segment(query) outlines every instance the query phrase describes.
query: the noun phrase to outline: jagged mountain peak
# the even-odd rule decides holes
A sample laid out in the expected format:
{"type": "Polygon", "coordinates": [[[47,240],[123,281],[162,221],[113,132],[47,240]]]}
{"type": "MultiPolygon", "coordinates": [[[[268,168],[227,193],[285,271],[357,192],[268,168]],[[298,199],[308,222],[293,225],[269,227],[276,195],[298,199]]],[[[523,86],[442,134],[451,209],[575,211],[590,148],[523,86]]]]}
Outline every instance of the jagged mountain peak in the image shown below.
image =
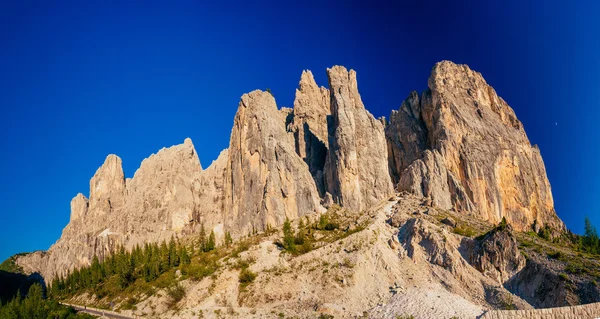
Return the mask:
{"type": "Polygon", "coordinates": [[[218,241],[222,241],[226,232],[237,238],[281,224],[286,220],[323,212],[335,202],[352,212],[364,211],[394,193],[394,188],[424,197],[435,206],[477,216],[493,224],[505,216],[518,230],[528,229],[533,224],[565,228],[554,212],[551,192],[539,150],[531,146],[513,111],[485,81],[481,75],[465,66],[444,61],[434,65],[428,88],[420,95],[412,91],[398,111],[392,111],[389,122],[371,116],[360,98],[355,72],[339,65],[326,69],[330,88],[318,87],[310,71],[303,71],[297,88],[293,109],[279,108],[270,92],[255,90],[242,96],[235,116],[229,145],[210,166],[203,170],[192,140],[187,137],[182,144],[160,150],[143,161],[133,178],[125,180],[120,157],[109,155],[90,181],[90,199],[78,194],[71,202],[71,219],[57,243],[42,257],[19,259],[31,269],[36,269],[47,277],[88,263],[96,255],[103,257],[119,245],[129,248],[136,244],[195,234],[201,226],[213,231],[218,241]]]}

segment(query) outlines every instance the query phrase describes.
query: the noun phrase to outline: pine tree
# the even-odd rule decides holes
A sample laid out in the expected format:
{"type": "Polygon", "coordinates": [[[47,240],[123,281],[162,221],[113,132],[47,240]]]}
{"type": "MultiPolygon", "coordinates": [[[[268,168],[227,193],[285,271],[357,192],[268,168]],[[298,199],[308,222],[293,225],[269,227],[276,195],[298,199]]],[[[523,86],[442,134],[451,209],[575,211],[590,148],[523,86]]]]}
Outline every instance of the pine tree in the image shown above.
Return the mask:
{"type": "Polygon", "coordinates": [[[583,245],[586,250],[590,253],[594,254],[598,254],[600,251],[599,247],[600,241],[596,228],[593,225],[588,217],[585,217],[585,227],[584,225],[585,233],[583,239],[583,245]]]}
{"type": "Polygon", "coordinates": [[[216,243],[214,231],[211,230],[208,241],[206,245],[206,252],[214,250],[216,247],[216,243]]]}
{"type": "Polygon", "coordinates": [[[283,245],[286,250],[293,252],[295,251],[294,235],[293,231],[291,227],[291,224],[288,218],[286,218],[283,228],[284,237],[283,241],[283,245]]]}
{"type": "Polygon", "coordinates": [[[297,245],[303,245],[305,240],[304,239],[306,233],[304,221],[301,217],[300,220],[298,227],[298,232],[295,237],[294,242],[297,245]]]}
{"type": "Polygon", "coordinates": [[[185,245],[181,245],[180,247],[179,254],[180,264],[186,265],[190,264],[191,260],[188,253],[187,254],[187,249],[185,245]]]}
{"type": "Polygon", "coordinates": [[[170,268],[177,266],[179,264],[177,255],[176,246],[173,236],[172,236],[169,243],[168,250],[168,257],[169,261],[168,263],[170,268]]]}
{"type": "Polygon", "coordinates": [[[167,247],[167,245],[164,240],[160,243],[160,254],[159,252],[160,257],[159,272],[161,273],[169,269],[169,247],[167,247]]]}
{"type": "Polygon", "coordinates": [[[96,286],[102,280],[103,276],[101,272],[101,267],[97,255],[94,255],[91,266],[91,284],[92,286],[96,286]]]}
{"type": "Polygon", "coordinates": [[[208,251],[206,249],[206,233],[204,223],[201,224],[201,225],[199,237],[199,250],[202,252],[208,251]]]}
{"type": "Polygon", "coordinates": [[[225,245],[226,247],[230,247],[230,245],[231,245],[233,241],[231,235],[232,234],[228,231],[227,230],[225,237],[225,245]]]}

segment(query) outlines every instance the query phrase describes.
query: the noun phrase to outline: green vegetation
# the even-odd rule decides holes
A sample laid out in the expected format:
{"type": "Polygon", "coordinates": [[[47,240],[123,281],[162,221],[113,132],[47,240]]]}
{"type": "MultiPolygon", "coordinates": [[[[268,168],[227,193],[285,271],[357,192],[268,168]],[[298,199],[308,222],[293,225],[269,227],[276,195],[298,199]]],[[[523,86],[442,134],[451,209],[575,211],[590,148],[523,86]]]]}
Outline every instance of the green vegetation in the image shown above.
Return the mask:
{"type": "Polygon", "coordinates": [[[0,264],[0,271],[5,271],[13,273],[22,273],[22,268],[16,264],[16,259],[19,255],[20,256],[25,254],[17,254],[10,257],[4,261],[0,264]]]}
{"type": "Polygon", "coordinates": [[[508,225],[507,221],[505,217],[502,217],[502,219],[500,223],[496,228],[497,231],[501,231],[505,230],[508,226],[508,225]]]}
{"type": "Polygon", "coordinates": [[[548,225],[543,226],[545,227],[540,228],[540,229],[538,232],[538,236],[543,239],[547,241],[549,241],[552,239],[551,236],[551,230],[548,225]]]}
{"type": "Polygon", "coordinates": [[[9,302],[0,306],[0,318],[7,319],[44,319],[48,318],[57,319],[90,319],[95,317],[87,314],[78,314],[73,308],[60,305],[58,302],[49,299],[45,299],[43,295],[43,290],[40,284],[36,283],[31,286],[27,295],[25,298],[21,298],[20,294],[19,294],[9,302]]]}
{"type": "Polygon", "coordinates": [[[322,214],[319,219],[317,229],[331,231],[339,228],[339,224],[334,222],[330,222],[330,217],[328,213],[324,214],[322,214]]]}
{"type": "Polygon", "coordinates": [[[506,295],[501,301],[501,308],[504,310],[517,310],[516,306],[514,303],[513,296],[509,294],[510,295],[506,295]]]}
{"type": "Polygon", "coordinates": [[[549,258],[556,259],[560,259],[561,255],[560,251],[555,251],[547,253],[547,255],[549,258]]]}
{"type": "Polygon", "coordinates": [[[396,319],[414,319],[414,316],[413,315],[409,315],[403,314],[405,315],[398,315],[397,314],[396,319]]]}
{"type": "Polygon", "coordinates": [[[137,283],[147,283],[165,278],[164,274],[173,269],[178,267],[188,272],[191,261],[186,246],[176,243],[172,237],[168,244],[163,241],[160,245],[156,243],[151,244],[147,243],[143,248],[137,246],[130,252],[121,247],[112,255],[107,257],[101,264],[97,256],[94,257],[90,266],[74,270],[65,277],[55,277],[49,290],[51,295],[59,298],[72,296],[84,291],[89,291],[96,294],[100,299],[106,296],[112,296],[137,283]]]}
{"type": "Polygon", "coordinates": [[[242,287],[246,287],[246,286],[254,281],[257,275],[257,274],[253,272],[247,268],[243,268],[240,272],[239,277],[239,281],[242,287]]]}
{"type": "Polygon", "coordinates": [[[177,281],[185,279],[200,280],[215,273],[220,266],[219,261],[229,252],[225,249],[216,249],[215,236],[211,231],[210,237],[203,236],[201,231],[200,239],[189,247],[177,241],[173,238],[167,243],[147,243],[143,247],[137,246],[130,251],[126,251],[123,247],[119,247],[113,254],[107,257],[101,262],[98,257],[94,257],[90,266],[74,270],[63,277],[55,277],[49,289],[49,294],[58,299],[67,299],[85,292],[96,295],[100,302],[97,306],[102,308],[107,299],[126,301],[121,305],[121,309],[130,309],[136,303],[134,299],[144,295],[151,296],[159,289],[166,289],[171,301],[171,305],[175,305],[183,296],[185,292],[177,281]],[[179,271],[180,276],[175,274],[179,271]]]}
{"type": "Polygon", "coordinates": [[[233,240],[230,232],[228,231],[227,230],[225,237],[225,245],[226,247],[230,247],[233,242],[233,240]]]}
{"type": "Polygon", "coordinates": [[[356,225],[356,220],[346,218],[346,227],[342,230],[340,226],[344,218],[338,214],[342,209],[338,206],[334,206],[325,213],[320,216],[318,221],[311,224],[309,220],[304,218],[300,218],[296,232],[293,228],[290,221],[286,219],[283,226],[283,237],[281,241],[276,243],[282,248],[293,255],[301,255],[321,246],[339,240],[365,229],[367,221],[356,225]]]}
{"type": "Polygon", "coordinates": [[[283,248],[291,252],[296,252],[295,240],[295,236],[290,223],[289,219],[286,218],[286,219],[283,226],[283,232],[284,236],[283,241],[283,248]]]}
{"type": "Polygon", "coordinates": [[[558,277],[564,281],[568,281],[569,279],[568,275],[564,273],[560,273],[559,275],[560,276],[558,277]]]}
{"type": "Polygon", "coordinates": [[[182,285],[178,283],[167,289],[167,294],[170,298],[169,303],[169,307],[172,308],[182,299],[185,297],[186,293],[185,289],[181,286],[182,285]]]}
{"type": "Polygon", "coordinates": [[[585,231],[584,235],[580,238],[579,243],[579,248],[582,250],[587,252],[591,254],[600,254],[600,240],[596,229],[591,223],[588,217],[585,218],[585,223],[584,227],[585,231]]]}
{"type": "Polygon", "coordinates": [[[469,227],[467,227],[459,225],[453,229],[453,232],[456,234],[467,237],[475,237],[476,233],[475,230],[469,227]]]}

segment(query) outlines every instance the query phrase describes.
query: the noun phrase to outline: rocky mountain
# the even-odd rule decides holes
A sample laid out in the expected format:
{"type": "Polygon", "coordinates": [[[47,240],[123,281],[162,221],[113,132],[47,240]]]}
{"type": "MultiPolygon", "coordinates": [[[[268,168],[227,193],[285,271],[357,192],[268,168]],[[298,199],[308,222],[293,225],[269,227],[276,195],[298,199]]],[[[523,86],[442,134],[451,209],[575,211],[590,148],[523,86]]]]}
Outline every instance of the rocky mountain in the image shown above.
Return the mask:
{"type": "MultiPolygon", "coordinates": [[[[150,241],[158,241],[195,234],[202,225],[215,233],[219,243],[228,231],[236,238],[281,225],[286,220],[323,212],[335,203],[354,213],[367,210],[398,191],[406,191],[427,199],[432,206],[497,224],[504,216],[516,230],[528,230],[534,225],[565,229],[554,211],[551,191],[539,150],[530,143],[514,112],[485,81],[481,75],[465,66],[446,61],[435,64],[429,79],[429,88],[420,95],[414,91],[390,117],[389,123],[377,119],[367,111],[359,93],[356,72],[337,65],[327,70],[329,88],[318,87],[310,70],[302,73],[293,109],[279,108],[270,92],[254,91],[242,96],[235,116],[229,145],[209,167],[202,169],[192,140],[161,150],[144,161],[131,179],[125,179],[120,158],[110,154],[90,181],[89,200],[80,193],[71,201],[71,219],[59,240],[46,252],[19,257],[18,262],[27,272],[39,272],[49,280],[56,274],[90,263],[95,254],[102,258],[122,244],[127,248],[150,241]]],[[[494,269],[494,258],[478,261],[480,267],[503,281],[510,269],[494,269]]],[[[517,259],[511,267],[521,267],[523,262],[517,259]]],[[[476,246],[485,253],[487,246],[476,246]]]]}
{"type": "Polygon", "coordinates": [[[399,190],[404,190],[430,198],[436,206],[446,209],[474,212],[483,219],[497,224],[504,217],[518,230],[529,230],[534,224],[538,227],[545,225],[564,230],[564,224],[558,219],[554,210],[551,190],[539,149],[530,144],[522,124],[507,103],[498,96],[493,88],[486,83],[480,73],[471,70],[465,65],[459,65],[445,61],[434,65],[428,83],[430,88],[419,95],[414,91],[403,103],[399,111],[393,111],[386,132],[390,157],[390,170],[399,190]]]}

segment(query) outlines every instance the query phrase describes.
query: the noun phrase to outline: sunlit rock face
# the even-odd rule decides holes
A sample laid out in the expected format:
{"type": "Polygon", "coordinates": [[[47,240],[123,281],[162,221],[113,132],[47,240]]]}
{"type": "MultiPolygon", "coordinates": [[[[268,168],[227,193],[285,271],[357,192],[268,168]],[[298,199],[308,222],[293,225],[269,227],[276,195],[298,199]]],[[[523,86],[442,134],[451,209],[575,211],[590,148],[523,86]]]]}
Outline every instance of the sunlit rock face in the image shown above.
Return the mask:
{"type": "Polygon", "coordinates": [[[393,187],[389,173],[386,141],[382,122],[374,118],[365,108],[360,96],[355,72],[340,66],[335,66],[327,70],[331,95],[331,117],[328,125],[329,149],[325,169],[325,183],[335,202],[354,211],[361,211],[393,193],[393,187]]]}
{"type": "Polygon", "coordinates": [[[285,122],[282,121],[273,96],[269,92],[254,91],[242,96],[234,121],[229,148],[228,161],[225,171],[225,222],[237,233],[248,233],[254,229],[263,230],[269,225],[273,226],[282,224],[286,217],[292,219],[320,209],[320,200],[316,185],[309,171],[308,166],[296,152],[294,146],[286,137],[285,122]]]}
{"type": "Polygon", "coordinates": [[[518,230],[530,229],[535,221],[538,225],[547,225],[561,229],[565,227],[555,214],[551,190],[539,149],[531,145],[520,122],[513,111],[484,80],[480,73],[473,71],[466,65],[458,65],[448,61],[435,64],[428,82],[430,87],[420,96],[412,92],[399,111],[393,112],[386,132],[390,157],[390,172],[398,183],[398,188],[428,197],[439,207],[474,212],[483,219],[497,224],[504,216],[518,230]]]}
{"type": "Polygon", "coordinates": [[[429,88],[420,95],[413,91],[397,111],[392,112],[389,121],[375,119],[366,109],[359,93],[356,72],[337,65],[327,70],[329,88],[319,87],[310,71],[302,72],[292,108],[278,107],[272,94],[256,90],[242,96],[233,123],[229,145],[208,168],[202,169],[194,144],[188,138],[181,144],[160,150],[143,161],[131,179],[125,179],[121,159],[115,155],[109,155],[90,180],[89,199],[80,193],[71,202],[71,217],[60,238],[47,252],[21,256],[17,261],[27,272],[40,272],[49,282],[53,276],[90,263],[95,255],[103,258],[121,245],[127,248],[140,244],[196,234],[201,227],[214,231],[219,243],[228,231],[235,238],[282,224],[285,220],[323,211],[334,203],[356,212],[367,209],[387,198],[397,190],[410,192],[428,199],[435,206],[465,212],[496,224],[504,216],[516,230],[527,230],[533,224],[564,228],[554,211],[551,191],[539,150],[530,144],[523,128],[512,110],[485,81],[481,75],[465,66],[445,61],[435,65],[429,79],[429,88]]]}

